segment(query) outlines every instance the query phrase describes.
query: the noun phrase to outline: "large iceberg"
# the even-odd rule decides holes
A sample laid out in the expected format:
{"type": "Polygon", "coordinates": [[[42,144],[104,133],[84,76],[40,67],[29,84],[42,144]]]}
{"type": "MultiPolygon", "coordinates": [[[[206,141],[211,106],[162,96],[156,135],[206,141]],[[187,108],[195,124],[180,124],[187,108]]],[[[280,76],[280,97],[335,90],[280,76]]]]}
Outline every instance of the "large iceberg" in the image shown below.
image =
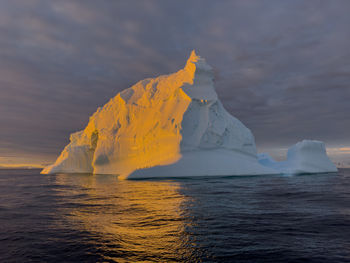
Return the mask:
{"type": "Polygon", "coordinates": [[[265,166],[273,169],[277,172],[288,174],[303,174],[322,173],[337,172],[337,168],[330,160],[327,155],[326,150],[324,143],[320,141],[308,140],[304,140],[301,142],[299,142],[288,149],[286,161],[277,162],[266,153],[258,154],[258,158],[260,163],[265,166]]]}
{"type": "Polygon", "coordinates": [[[75,173],[118,174],[122,178],[167,177],[230,175],[250,175],[275,174],[279,172],[272,168],[261,165],[258,161],[254,137],[249,129],[225,110],[216,93],[214,88],[212,68],[193,51],[184,68],[173,74],[143,80],[118,94],[92,115],[86,128],[70,136],[70,142],[65,148],[54,164],[45,168],[42,173],[46,174],[55,173],[75,173]]]}

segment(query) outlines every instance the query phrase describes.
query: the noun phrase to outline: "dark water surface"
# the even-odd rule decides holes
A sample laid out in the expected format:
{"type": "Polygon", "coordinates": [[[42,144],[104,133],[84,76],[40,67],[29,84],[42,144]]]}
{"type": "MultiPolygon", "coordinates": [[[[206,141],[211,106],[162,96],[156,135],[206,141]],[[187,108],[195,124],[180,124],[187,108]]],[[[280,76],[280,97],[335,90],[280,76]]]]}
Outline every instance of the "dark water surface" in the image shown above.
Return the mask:
{"type": "Polygon", "coordinates": [[[38,170],[0,170],[0,262],[204,262],[350,262],[350,169],[343,169],[337,174],[329,174],[294,176],[277,176],[181,179],[125,181],[118,181],[115,176],[69,175],[40,175],[38,170]]]}

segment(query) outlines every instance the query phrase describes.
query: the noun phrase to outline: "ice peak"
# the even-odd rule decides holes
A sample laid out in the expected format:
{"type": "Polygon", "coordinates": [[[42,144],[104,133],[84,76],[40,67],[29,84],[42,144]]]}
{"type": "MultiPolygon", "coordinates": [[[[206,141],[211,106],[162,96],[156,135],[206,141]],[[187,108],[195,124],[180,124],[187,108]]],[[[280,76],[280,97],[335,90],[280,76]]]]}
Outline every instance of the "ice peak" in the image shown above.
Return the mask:
{"type": "Polygon", "coordinates": [[[202,58],[196,54],[195,50],[193,50],[187,62],[183,72],[184,72],[187,79],[186,83],[188,83],[182,87],[187,95],[193,99],[205,100],[216,101],[217,99],[217,95],[214,88],[214,82],[213,84],[214,76],[213,71],[211,66],[207,64],[204,58],[202,58]]]}
{"type": "Polygon", "coordinates": [[[194,76],[197,71],[198,73],[198,70],[211,73],[212,71],[212,67],[205,62],[207,61],[203,58],[202,58],[196,54],[195,50],[192,50],[191,54],[186,63],[186,65],[184,69],[189,72],[194,76]]]}
{"type": "Polygon", "coordinates": [[[189,59],[188,57],[187,63],[196,62],[201,59],[200,56],[197,55],[195,50],[193,49],[191,52],[189,59]]]}

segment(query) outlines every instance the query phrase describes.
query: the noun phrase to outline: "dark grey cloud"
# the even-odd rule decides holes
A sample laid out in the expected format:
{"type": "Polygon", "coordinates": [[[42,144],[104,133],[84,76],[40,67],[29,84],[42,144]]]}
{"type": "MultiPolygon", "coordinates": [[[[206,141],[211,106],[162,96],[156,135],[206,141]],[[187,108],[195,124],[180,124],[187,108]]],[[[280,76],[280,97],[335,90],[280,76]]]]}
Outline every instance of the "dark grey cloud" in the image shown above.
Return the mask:
{"type": "Polygon", "coordinates": [[[0,154],[21,153],[31,153],[41,155],[56,155],[68,141],[69,134],[84,127],[92,113],[118,92],[145,78],[174,72],[183,66],[191,50],[195,49],[215,68],[217,91],[226,108],[245,123],[254,132],[259,147],[284,147],[303,138],[321,139],[331,146],[350,145],[350,102],[350,30],[350,2],[346,0],[325,1],[225,1],[200,0],[196,1],[145,0],[139,1],[83,0],[79,1],[21,0],[0,1],[0,154]]]}

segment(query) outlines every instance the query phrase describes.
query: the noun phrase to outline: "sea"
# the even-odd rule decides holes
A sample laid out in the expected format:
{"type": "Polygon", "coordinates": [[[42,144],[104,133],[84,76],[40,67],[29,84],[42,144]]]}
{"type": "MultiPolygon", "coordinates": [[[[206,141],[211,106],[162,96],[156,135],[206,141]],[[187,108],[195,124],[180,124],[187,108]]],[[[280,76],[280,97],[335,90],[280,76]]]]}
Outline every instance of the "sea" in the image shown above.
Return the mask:
{"type": "Polygon", "coordinates": [[[73,174],[41,175],[39,170],[0,170],[0,262],[285,262],[350,262],[350,169],[340,169],[338,173],[290,176],[290,175],[175,178],[139,180],[118,180],[117,176],[107,175],[73,174]]]}

